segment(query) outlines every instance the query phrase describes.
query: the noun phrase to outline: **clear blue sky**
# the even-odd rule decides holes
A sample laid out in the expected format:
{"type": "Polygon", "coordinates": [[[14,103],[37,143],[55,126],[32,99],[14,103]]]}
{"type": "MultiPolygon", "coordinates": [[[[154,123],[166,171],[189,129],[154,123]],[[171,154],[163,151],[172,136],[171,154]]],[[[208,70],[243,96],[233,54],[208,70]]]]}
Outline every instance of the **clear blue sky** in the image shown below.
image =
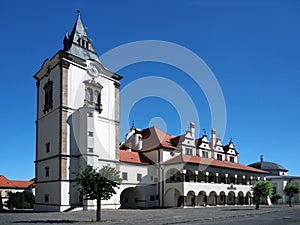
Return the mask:
{"type": "MultiPolygon", "coordinates": [[[[113,0],[107,1],[74,0],[62,1],[20,1],[12,0],[1,3],[0,25],[1,29],[0,44],[1,75],[0,92],[1,111],[0,122],[0,173],[11,179],[31,179],[34,175],[36,99],[35,81],[32,77],[46,58],[50,58],[61,48],[65,30],[71,30],[77,17],[77,9],[81,10],[81,17],[99,55],[122,44],[142,40],[162,40],[176,43],[189,49],[203,59],[216,76],[224,95],[227,113],[227,124],[224,145],[232,137],[240,154],[240,163],[249,164],[258,160],[262,153],[266,161],[274,161],[286,167],[291,175],[300,175],[299,156],[300,116],[300,0],[253,0],[249,1],[229,0],[213,0],[117,1],[113,0]]],[[[164,77],[175,82],[188,93],[197,107],[202,128],[209,130],[211,126],[210,109],[205,95],[185,73],[173,67],[158,63],[138,63],[117,72],[125,77],[121,83],[123,87],[141,77],[151,75],[164,77]]],[[[164,121],[166,130],[171,134],[179,135],[182,129],[178,124],[178,114],[172,105],[162,98],[144,98],[132,108],[128,121],[121,121],[121,141],[128,126],[133,118],[137,127],[145,128],[153,118],[159,117],[164,121]]],[[[183,126],[188,127],[189,120],[183,126]]]]}

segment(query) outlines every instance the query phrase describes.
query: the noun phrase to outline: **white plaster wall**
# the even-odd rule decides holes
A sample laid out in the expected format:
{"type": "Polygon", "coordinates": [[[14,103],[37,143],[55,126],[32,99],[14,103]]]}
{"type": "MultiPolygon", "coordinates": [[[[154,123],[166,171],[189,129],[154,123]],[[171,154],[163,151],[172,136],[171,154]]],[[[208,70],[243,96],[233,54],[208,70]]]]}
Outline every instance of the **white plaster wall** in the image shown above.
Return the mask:
{"type": "Polygon", "coordinates": [[[194,191],[197,196],[200,191],[205,191],[208,196],[210,192],[214,191],[219,195],[221,191],[225,192],[226,196],[229,192],[233,191],[235,194],[236,197],[241,190],[244,194],[245,197],[246,193],[250,191],[251,193],[251,185],[233,185],[234,188],[236,188],[236,190],[228,190],[229,184],[225,184],[207,183],[198,183],[188,182],[184,182],[184,195],[188,195],[186,194],[190,191],[194,191]]]}
{"type": "Polygon", "coordinates": [[[59,146],[59,111],[57,110],[55,111],[50,111],[52,112],[47,115],[47,117],[41,118],[38,123],[38,141],[37,145],[38,151],[38,160],[53,156],[59,154],[60,151],[59,146]],[[50,152],[46,153],[46,145],[44,145],[48,142],[50,142],[50,152]]]}
{"type": "MultiPolygon", "coordinates": [[[[88,74],[85,69],[75,66],[71,64],[69,70],[69,75],[68,77],[69,81],[68,85],[69,89],[68,94],[69,92],[68,100],[69,98],[69,107],[76,109],[80,108],[84,105],[85,95],[85,84],[82,82],[87,81],[92,79],[88,74]]],[[[103,107],[104,108],[100,116],[110,120],[115,120],[116,116],[115,115],[115,87],[113,81],[104,76],[100,76],[96,78],[95,77],[95,81],[99,83],[103,86],[101,93],[101,102],[103,107]]]]}
{"type": "Polygon", "coordinates": [[[154,182],[154,178],[158,177],[157,176],[157,174],[156,167],[151,165],[139,165],[122,163],[120,166],[120,176],[122,176],[122,172],[127,172],[127,181],[122,181],[123,184],[130,184],[134,183],[136,184],[140,183],[147,184],[153,184],[154,182]],[[142,174],[142,181],[137,181],[137,173],[142,174]]]}
{"type": "Polygon", "coordinates": [[[37,179],[40,182],[55,180],[58,180],[59,178],[59,169],[60,167],[58,158],[53,158],[51,159],[47,159],[49,160],[42,161],[37,164],[37,170],[39,171],[37,179]],[[45,175],[45,167],[49,167],[49,175],[47,178],[45,175]]]}

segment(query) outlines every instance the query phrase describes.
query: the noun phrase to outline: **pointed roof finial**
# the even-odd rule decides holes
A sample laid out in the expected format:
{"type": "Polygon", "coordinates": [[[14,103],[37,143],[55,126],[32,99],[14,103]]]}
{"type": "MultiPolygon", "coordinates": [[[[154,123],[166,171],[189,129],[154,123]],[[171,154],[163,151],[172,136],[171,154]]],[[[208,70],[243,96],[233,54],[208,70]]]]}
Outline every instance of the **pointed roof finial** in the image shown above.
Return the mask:
{"type": "Polygon", "coordinates": [[[134,120],[132,120],[132,125],[131,130],[135,129],[134,122],[134,120]]]}
{"type": "Polygon", "coordinates": [[[262,154],[260,157],[261,162],[263,162],[264,159],[262,154]]]}
{"type": "Polygon", "coordinates": [[[203,130],[204,135],[206,135],[206,129],[205,128],[201,129],[203,130]]]}
{"type": "Polygon", "coordinates": [[[77,10],[78,17],[80,17],[80,10],[77,10]]]}
{"type": "Polygon", "coordinates": [[[233,140],[231,136],[230,141],[230,143],[234,142],[231,140],[233,140]]]}

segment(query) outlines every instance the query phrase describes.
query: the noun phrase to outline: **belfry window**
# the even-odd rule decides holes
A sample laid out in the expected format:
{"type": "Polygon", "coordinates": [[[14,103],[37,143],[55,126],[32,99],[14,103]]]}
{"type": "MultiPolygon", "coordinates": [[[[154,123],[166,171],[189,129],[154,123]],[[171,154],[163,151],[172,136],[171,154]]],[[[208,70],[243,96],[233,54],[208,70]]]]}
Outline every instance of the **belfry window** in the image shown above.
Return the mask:
{"type": "Polygon", "coordinates": [[[102,86],[100,87],[96,86],[98,85],[89,84],[85,84],[87,85],[86,89],[85,106],[95,107],[94,108],[100,113],[102,112],[101,95],[101,90],[102,86]]]}
{"type": "Polygon", "coordinates": [[[91,88],[87,88],[86,91],[86,100],[90,103],[92,103],[93,90],[91,88]]]}
{"type": "Polygon", "coordinates": [[[53,82],[48,79],[48,82],[45,84],[43,90],[44,88],[44,107],[43,111],[44,113],[48,112],[53,109],[53,82]]]}

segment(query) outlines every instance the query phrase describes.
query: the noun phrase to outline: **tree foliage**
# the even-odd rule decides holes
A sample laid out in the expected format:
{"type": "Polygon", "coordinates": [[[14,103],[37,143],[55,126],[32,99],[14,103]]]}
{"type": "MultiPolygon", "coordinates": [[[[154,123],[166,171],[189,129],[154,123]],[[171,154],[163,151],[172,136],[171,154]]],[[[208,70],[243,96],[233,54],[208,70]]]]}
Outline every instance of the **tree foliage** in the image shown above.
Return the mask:
{"type": "Polygon", "coordinates": [[[292,197],[294,197],[294,195],[299,193],[300,191],[300,186],[297,184],[288,183],[285,187],[284,189],[284,193],[288,196],[289,196],[289,205],[292,206],[292,197]]]}
{"type": "Polygon", "coordinates": [[[120,183],[121,181],[119,173],[116,169],[108,165],[104,166],[98,171],[91,166],[89,164],[79,175],[78,173],[75,181],[79,186],[78,190],[85,195],[85,199],[90,200],[97,200],[97,221],[100,221],[101,217],[101,200],[108,200],[114,194],[116,194],[115,188],[119,188],[120,183]]]}
{"type": "Polygon", "coordinates": [[[35,200],[33,193],[24,191],[22,192],[18,192],[14,193],[10,192],[9,194],[9,198],[7,202],[7,207],[10,209],[16,208],[17,209],[32,209],[34,204],[35,200]]]}
{"type": "Polygon", "coordinates": [[[273,192],[273,187],[271,182],[267,181],[260,181],[262,182],[257,182],[252,188],[253,192],[254,190],[254,195],[256,199],[256,209],[259,209],[259,206],[261,198],[266,198],[271,196],[273,192]]]}

